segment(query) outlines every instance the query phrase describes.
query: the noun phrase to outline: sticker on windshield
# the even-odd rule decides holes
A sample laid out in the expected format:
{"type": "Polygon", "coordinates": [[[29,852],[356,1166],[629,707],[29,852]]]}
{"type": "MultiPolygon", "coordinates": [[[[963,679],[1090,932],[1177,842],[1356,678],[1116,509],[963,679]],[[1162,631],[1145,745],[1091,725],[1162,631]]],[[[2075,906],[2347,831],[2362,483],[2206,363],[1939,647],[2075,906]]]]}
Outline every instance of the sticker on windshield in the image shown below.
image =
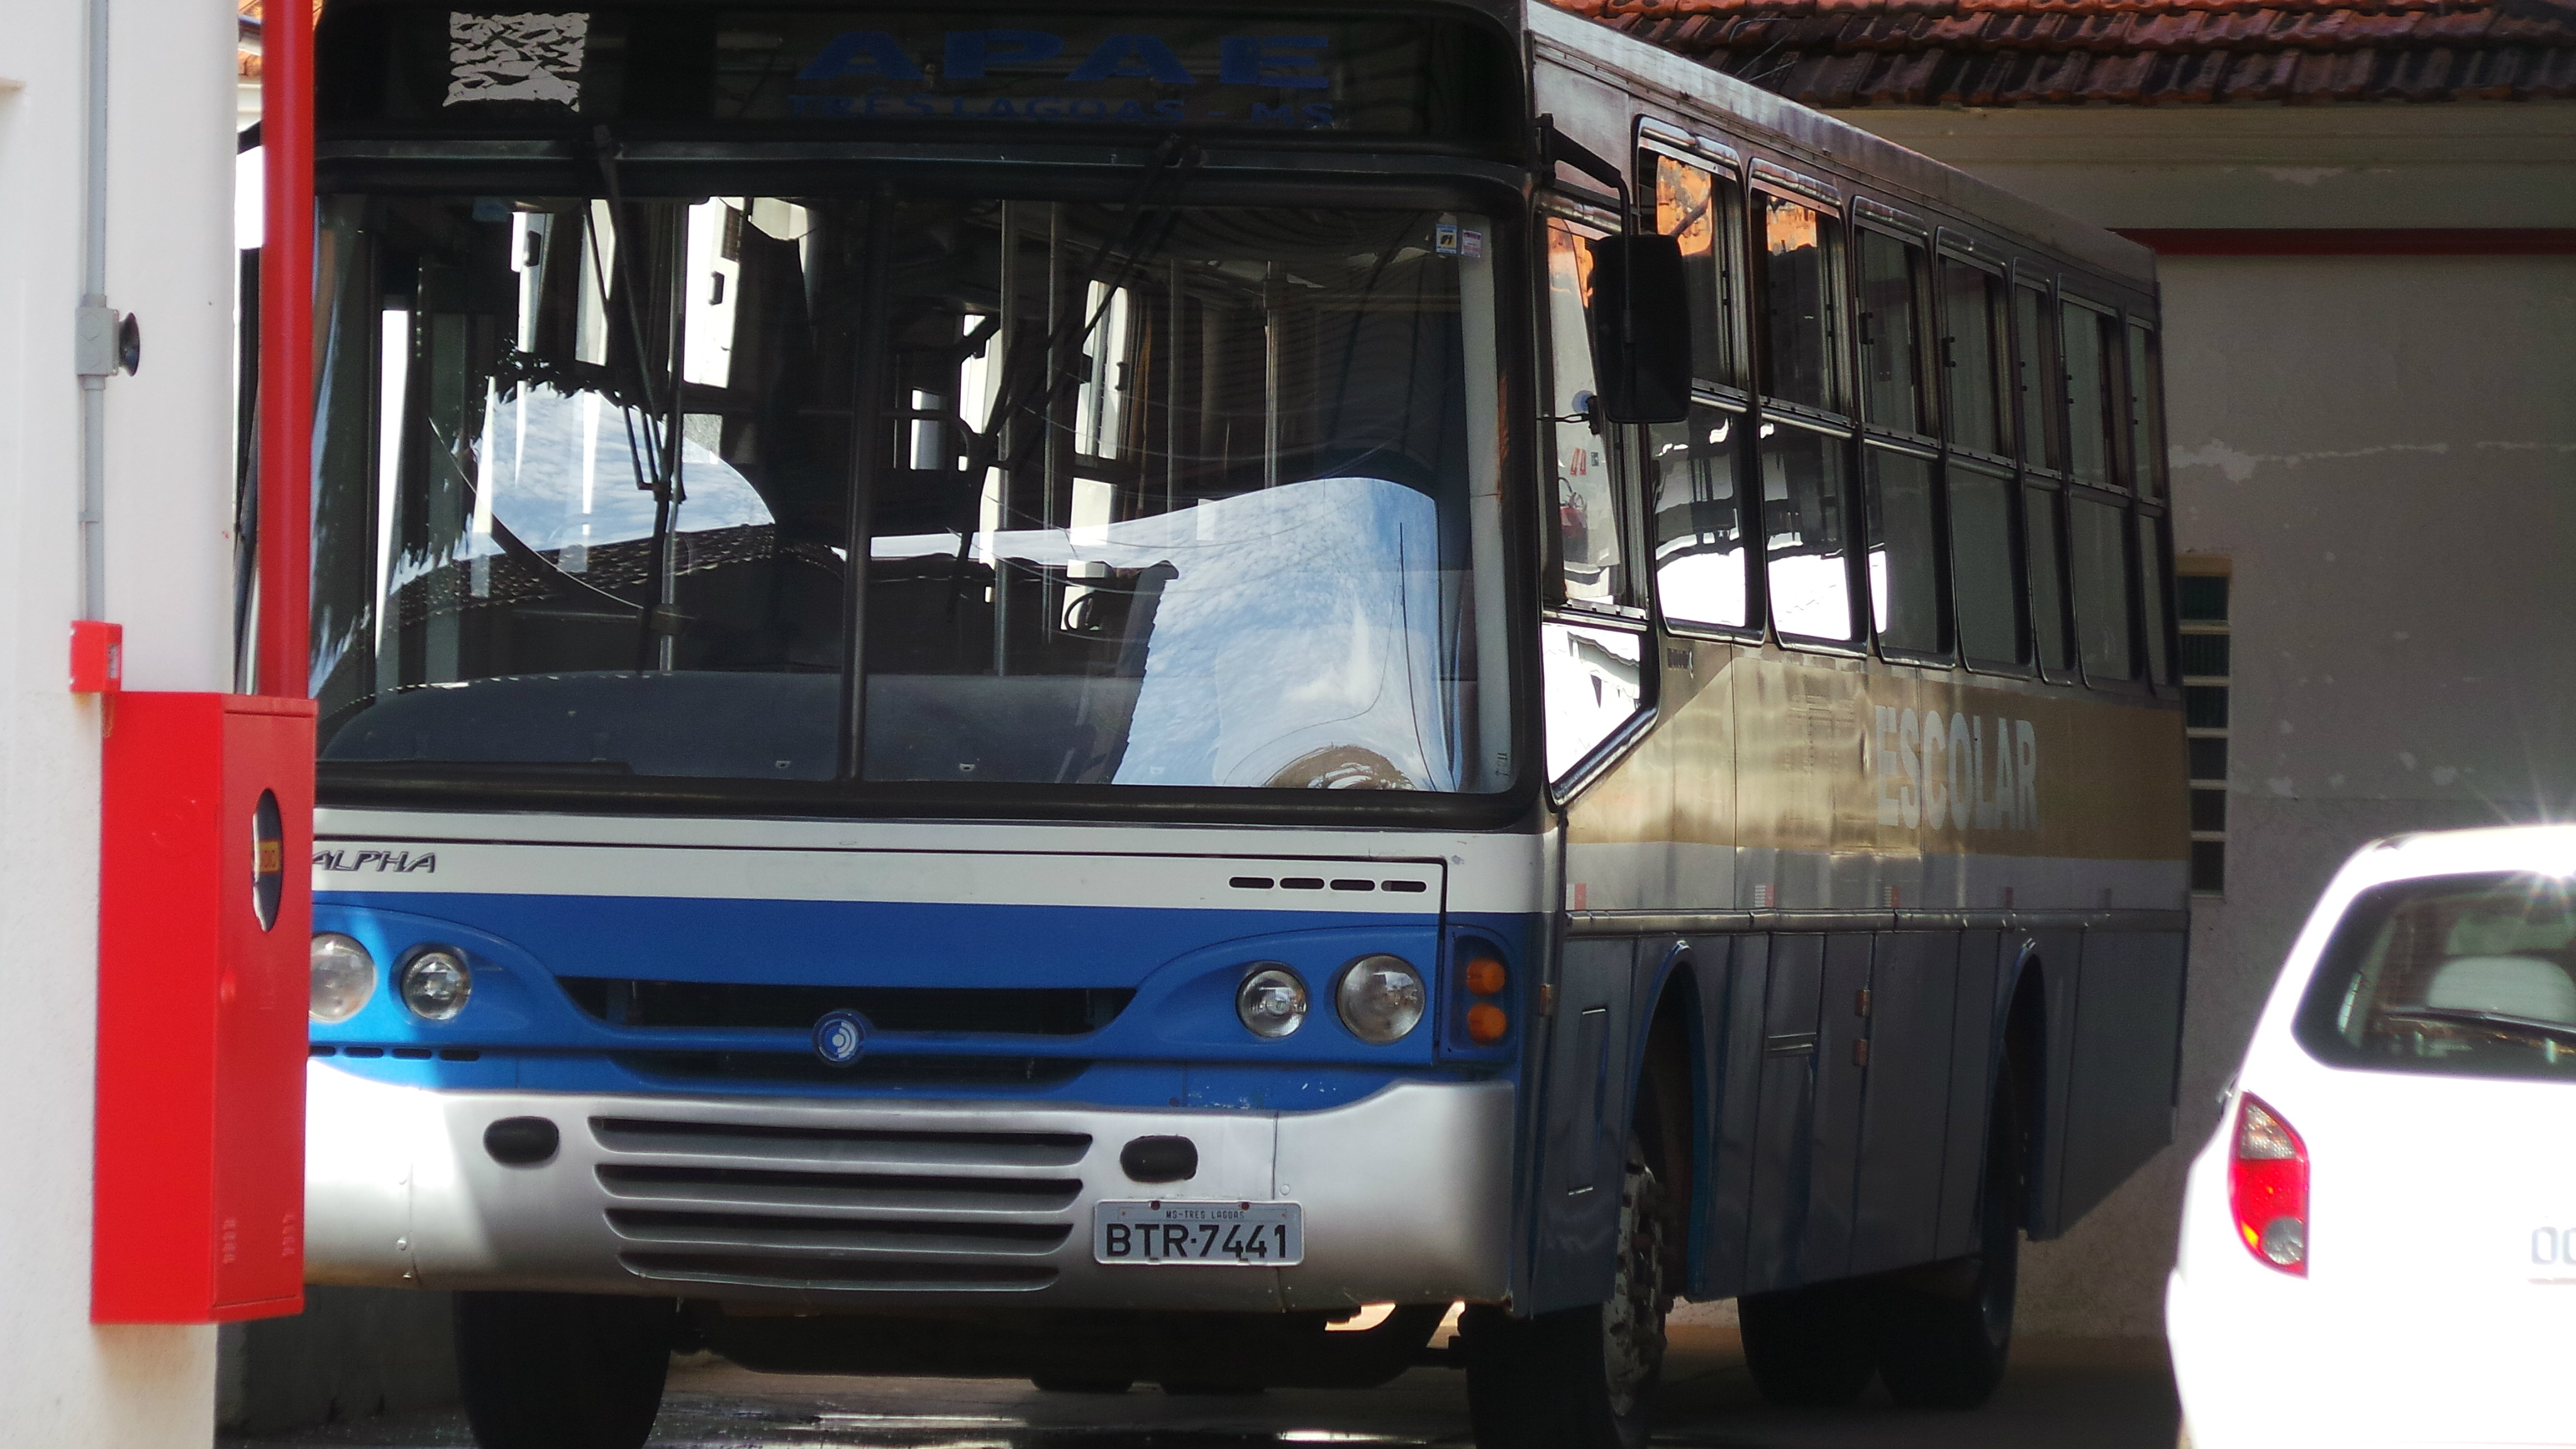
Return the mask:
{"type": "Polygon", "coordinates": [[[449,20],[451,80],[444,104],[489,101],[548,101],[577,106],[590,17],[588,13],[477,15],[452,12],[449,20]]]}

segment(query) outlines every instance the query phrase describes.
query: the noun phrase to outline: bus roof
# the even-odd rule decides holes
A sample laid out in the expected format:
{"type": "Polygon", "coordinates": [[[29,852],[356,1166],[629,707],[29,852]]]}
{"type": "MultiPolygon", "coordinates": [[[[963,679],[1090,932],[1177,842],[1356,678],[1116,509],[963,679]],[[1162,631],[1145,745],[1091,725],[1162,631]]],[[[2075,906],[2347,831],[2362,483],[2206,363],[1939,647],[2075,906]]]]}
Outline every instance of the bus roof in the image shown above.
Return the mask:
{"type": "Polygon", "coordinates": [[[1465,6],[1506,19],[1543,42],[1592,59],[1641,89],[1660,90],[1678,101],[1721,113],[1742,125],[1769,133],[1784,150],[1803,153],[1819,166],[1869,176],[1876,184],[1977,219],[2095,268],[2146,287],[2155,285],[2153,251],[2104,229],[2067,216],[1817,110],[1796,103],[1614,29],[1538,0],[1464,0],[1465,6]]]}

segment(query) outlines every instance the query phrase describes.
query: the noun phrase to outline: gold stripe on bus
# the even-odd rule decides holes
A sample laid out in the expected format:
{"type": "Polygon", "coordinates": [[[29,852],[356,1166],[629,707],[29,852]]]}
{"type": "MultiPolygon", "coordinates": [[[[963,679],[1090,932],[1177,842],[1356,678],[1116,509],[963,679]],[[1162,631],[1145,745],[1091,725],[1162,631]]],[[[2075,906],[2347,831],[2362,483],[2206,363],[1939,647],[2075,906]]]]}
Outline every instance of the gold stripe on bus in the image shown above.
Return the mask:
{"type": "Polygon", "coordinates": [[[1574,843],[1669,842],[1874,854],[1967,854],[2113,860],[2182,860],[2189,854],[2184,733],[2179,711],[2147,701],[1950,674],[1899,672],[1867,662],[1692,644],[1693,669],[1665,671],[1663,716],[1642,743],[1577,801],[1568,821],[1574,843]]]}

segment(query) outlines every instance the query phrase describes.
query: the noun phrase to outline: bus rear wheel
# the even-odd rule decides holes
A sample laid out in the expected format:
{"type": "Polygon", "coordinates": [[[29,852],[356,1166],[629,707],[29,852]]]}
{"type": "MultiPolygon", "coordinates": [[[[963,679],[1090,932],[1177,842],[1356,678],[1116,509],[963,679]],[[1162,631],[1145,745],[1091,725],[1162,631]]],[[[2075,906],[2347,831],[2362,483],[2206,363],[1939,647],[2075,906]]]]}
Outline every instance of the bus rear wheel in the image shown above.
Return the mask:
{"type": "Polygon", "coordinates": [[[1665,1345],[1664,1324],[1674,1295],[1665,1282],[1671,1226],[1668,1197],[1638,1138],[1632,1135],[1623,1183],[1613,1293],[1606,1303],[1513,1320],[1498,1308],[1472,1307],[1462,1323],[1476,1449],[1642,1449],[1647,1440],[1665,1345]]]}
{"type": "Polygon", "coordinates": [[[461,1396],[479,1449],[639,1449],[649,1438],[663,1394],[679,1314],[675,1300],[547,1293],[479,1292],[456,1295],[456,1344],[461,1396]]]}

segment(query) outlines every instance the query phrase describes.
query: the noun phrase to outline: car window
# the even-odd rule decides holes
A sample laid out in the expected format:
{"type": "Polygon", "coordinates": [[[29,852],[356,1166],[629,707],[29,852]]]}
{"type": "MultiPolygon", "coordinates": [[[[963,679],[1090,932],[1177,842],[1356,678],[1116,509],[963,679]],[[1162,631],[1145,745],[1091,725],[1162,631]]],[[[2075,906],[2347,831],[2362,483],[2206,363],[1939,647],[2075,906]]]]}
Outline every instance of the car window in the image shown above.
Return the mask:
{"type": "Polygon", "coordinates": [[[2383,886],[2358,896],[2331,938],[2298,1018],[2296,1033],[2311,1053],[2330,1063],[2384,1070],[2576,1080],[2576,917],[2569,880],[2529,874],[2433,877],[2383,886]]]}

